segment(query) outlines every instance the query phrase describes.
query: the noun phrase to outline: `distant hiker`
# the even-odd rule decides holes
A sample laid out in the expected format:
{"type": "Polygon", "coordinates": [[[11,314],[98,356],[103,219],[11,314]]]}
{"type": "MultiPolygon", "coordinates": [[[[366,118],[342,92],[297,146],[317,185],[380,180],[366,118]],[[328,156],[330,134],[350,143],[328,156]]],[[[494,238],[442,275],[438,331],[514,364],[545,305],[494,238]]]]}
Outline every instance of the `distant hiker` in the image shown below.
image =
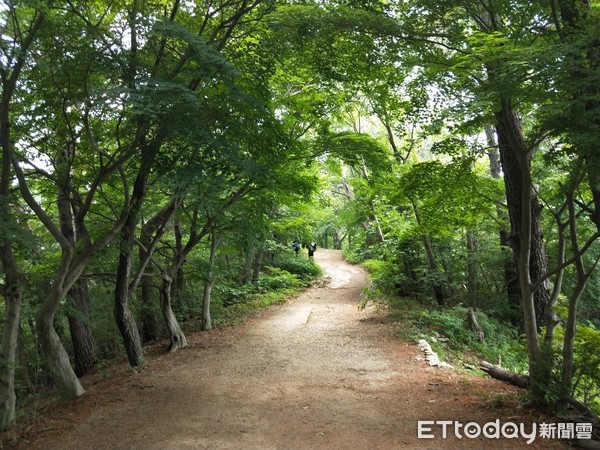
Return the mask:
{"type": "Polygon", "coordinates": [[[316,242],[312,241],[311,241],[308,247],[308,256],[310,257],[314,257],[314,253],[316,250],[317,246],[316,242]]]}
{"type": "Polygon", "coordinates": [[[298,241],[294,241],[293,246],[294,251],[296,255],[297,256],[298,256],[300,248],[300,243],[298,241]]]}

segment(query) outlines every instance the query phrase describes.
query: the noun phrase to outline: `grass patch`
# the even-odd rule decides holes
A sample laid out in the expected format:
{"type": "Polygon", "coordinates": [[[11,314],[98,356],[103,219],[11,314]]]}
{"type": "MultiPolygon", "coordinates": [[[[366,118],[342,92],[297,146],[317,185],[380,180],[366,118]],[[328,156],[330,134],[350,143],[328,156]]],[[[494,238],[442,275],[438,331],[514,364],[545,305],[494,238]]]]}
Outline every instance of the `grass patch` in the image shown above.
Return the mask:
{"type": "Polygon", "coordinates": [[[503,367],[509,370],[524,373],[527,368],[527,357],[525,349],[514,326],[478,311],[474,313],[485,335],[484,341],[480,342],[475,334],[469,327],[467,315],[469,309],[461,306],[444,309],[425,309],[414,300],[397,299],[390,302],[390,316],[396,325],[399,337],[410,340],[426,339],[441,359],[455,365],[464,362],[475,364],[481,359],[494,363],[501,361],[503,367]]]}
{"type": "Polygon", "coordinates": [[[275,261],[261,273],[256,283],[244,285],[236,285],[224,283],[215,286],[211,310],[211,317],[215,326],[226,326],[235,325],[241,322],[246,318],[274,305],[283,303],[290,296],[299,292],[322,274],[322,270],[312,260],[294,257],[288,258],[282,258],[275,261]]]}

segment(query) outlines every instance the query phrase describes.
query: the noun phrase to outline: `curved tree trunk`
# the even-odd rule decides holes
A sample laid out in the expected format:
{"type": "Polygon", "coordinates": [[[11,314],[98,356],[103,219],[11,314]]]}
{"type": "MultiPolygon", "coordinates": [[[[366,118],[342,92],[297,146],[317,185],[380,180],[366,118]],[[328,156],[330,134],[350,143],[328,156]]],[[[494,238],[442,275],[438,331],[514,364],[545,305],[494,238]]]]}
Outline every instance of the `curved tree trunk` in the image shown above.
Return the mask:
{"type": "Polygon", "coordinates": [[[68,399],[74,399],[84,394],[84,390],[70,364],[69,356],[64,348],[54,327],[54,314],[49,315],[44,313],[43,307],[40,314],[38,314],[36,325],[36,329],[41,346],[46,358],[49,370],[59,392],[62,397],[68,399]]]}
{"type": "Polygon", "coordinates": [[[170,344],[168,350],[172,352],[176,350],[187,346],[187,340],[173,312],[171,305],[171,298],[172,280],[170,276],[164,274],[160,291],[160,305],[164,320],[170,340],[170,344]]]}

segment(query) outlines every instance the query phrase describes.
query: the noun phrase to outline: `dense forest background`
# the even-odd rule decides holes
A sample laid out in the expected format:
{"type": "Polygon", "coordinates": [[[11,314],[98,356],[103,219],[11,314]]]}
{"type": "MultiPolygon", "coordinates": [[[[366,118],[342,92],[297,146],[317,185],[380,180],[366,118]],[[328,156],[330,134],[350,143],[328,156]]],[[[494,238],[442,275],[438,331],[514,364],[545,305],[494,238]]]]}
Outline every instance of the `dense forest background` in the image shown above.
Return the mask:
{"type": "Polygon", "coordinates": [[[384,301],[414,319],[415,332],[437,337],[442,352],[467,351],[529,376],[529,401],[563,410],[600,411],[600,273],[596,268],[600,254],[600,3],[588,0],[366,1],[203,0],[100,0],[78,1],[4,0],[0,2],[0,146],[0,241],[3,333],[0,356],[0,430],[14,423],[17,409],[52,384],[65,399],[84,395],[79,378],[104,359],[125,353],[132,367],[144,364],[144,343],[163,338],[172,352],[186,345],[185,332],[234,321],[241,313],[278,301],[320,274],[306,254],[294,255],[293,241],[344,250],[349,260],[363,263],[372,274],[363,301],[384,301]],[[470,310],[481,327],[479,335],[467,329],[470,310]]]}

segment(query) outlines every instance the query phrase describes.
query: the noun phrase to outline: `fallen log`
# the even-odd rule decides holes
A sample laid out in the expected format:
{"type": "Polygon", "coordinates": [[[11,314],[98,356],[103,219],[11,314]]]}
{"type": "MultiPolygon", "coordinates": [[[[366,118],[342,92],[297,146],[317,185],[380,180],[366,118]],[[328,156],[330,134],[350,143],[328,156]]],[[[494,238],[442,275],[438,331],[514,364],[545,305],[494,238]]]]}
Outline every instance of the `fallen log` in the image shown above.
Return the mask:
{"type": "Polygon", "coordinates": [[[488,374],[492,377],[509,383],[523,388],[529,388],[529,377],[525,375],[520,374],[503,369],[498,366],[482,360],[479,364],[479,368],[488,374]]]}

